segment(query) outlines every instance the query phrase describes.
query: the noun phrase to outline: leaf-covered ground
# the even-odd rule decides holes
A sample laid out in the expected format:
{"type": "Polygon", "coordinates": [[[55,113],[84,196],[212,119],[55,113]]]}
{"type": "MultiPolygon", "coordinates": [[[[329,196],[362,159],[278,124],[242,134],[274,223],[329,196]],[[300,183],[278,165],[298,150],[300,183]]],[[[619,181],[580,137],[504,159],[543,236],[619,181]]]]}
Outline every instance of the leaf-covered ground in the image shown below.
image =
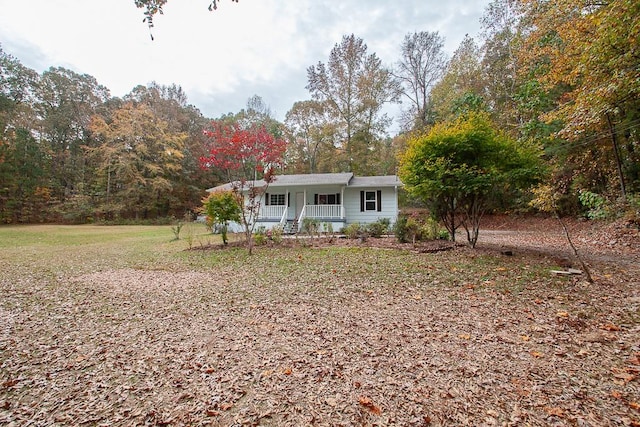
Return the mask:
{"type": "MultiPolygon", "coordinates": [[[[640,275],[636,245],[614,253],[602,246],[601,256],[588,261],[597,283],[587,284],[582,276],[556,276],[549,271],[560,267],[562,244],[547,251],[543,243],[526,248],[527,233],[486,234],[477,251],[462,247],[433,253],[376,242],[300,247],[261,247],[250,258],[243,249],[208,251],[159,250],[155,240],[146,249],[155,255],[142,259],[123,242],[119,251],[96,242],[62,249],[59,260],[41,257],[46,269],[37,265],[44,249],[36,244],[20,248],[24,261],[0,261],[0,425],[262,425],[266,426],[441,425],[531,425],[640,426],[640,275]],[[504,246],[513,249],[513,256],[502,255],[504,246]]],[[[582,250],[598,246],[581,237],[582,250]]]]}

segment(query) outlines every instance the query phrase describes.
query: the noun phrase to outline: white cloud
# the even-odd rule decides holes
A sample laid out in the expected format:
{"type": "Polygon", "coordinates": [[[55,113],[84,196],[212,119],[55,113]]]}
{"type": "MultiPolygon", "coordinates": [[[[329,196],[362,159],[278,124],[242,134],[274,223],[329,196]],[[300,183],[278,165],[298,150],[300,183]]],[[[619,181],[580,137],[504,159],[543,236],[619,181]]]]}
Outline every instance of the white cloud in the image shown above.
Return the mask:
{"type": "Polygon", "coordinates": [[[248,98],[255,94],[260,95],[281,120],[295,101],[309,99],[306,88],[306,68],[320,61],[326,62],[331,49],[344,35],[353,33],[364,40],[370,53],[375,52],[387,66],[397,62],[400,43],[406,33],[417,31],[439,31],[446,39],[446,49],[452,54],[466,33],[476,35],[479,29],[479,19],[488,0],[471,3],[459,0],[444,2],[435,0],[423,1],[353,0],[349,1],[313,0],[242,0],[238,3],[222,0],[217,11],[207,12],[208,0],[169,1],[165,7],[165,15],[155,17],[154,42],[150,37],[141,10],[134,7],[133,0],[105,1],[91,0],[0,0],[0,41],[4,50],[18,58],[23,64],[40,72],[51,66],[60,66],[93,76],[116,96],[123,96],[138,84],[146,85],[151,82],[182,85],[192,102],[207,116],[214,117],[243,108],[248,98]]]}

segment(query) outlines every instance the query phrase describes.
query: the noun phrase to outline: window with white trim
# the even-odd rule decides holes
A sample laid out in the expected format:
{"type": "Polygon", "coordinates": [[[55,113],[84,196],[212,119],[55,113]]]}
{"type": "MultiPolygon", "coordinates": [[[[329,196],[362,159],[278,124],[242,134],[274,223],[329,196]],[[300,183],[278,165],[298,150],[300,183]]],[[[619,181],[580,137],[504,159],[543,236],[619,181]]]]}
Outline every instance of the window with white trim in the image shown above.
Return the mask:
{"type": "Polygon", "coordinates": [[[322,205],[339,205],[340,203],[340,195],[338,194],[318,194],[317,197],[317,203],[315,204],[322,205]]]}
{"type": "Polygon", "coordinates": [[[375,191],[365,191],[365,210],[368,211],[373,211],[377,210],[377,192],[375,191]]]}
{"type": "Polygon", "coordinates": [[[267,200],[267,205],[271,205],[284,206],[285,204],[285,194],[271,194],[267,195],[269,196],[267,200]]]}

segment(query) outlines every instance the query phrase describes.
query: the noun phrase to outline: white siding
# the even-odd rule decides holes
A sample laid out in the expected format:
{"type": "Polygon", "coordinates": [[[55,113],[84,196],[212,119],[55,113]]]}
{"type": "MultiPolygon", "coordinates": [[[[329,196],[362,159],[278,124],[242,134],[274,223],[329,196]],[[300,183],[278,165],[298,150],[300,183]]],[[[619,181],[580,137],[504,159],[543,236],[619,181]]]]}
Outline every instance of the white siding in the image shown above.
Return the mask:
{"type": "MultiPolygon", "coordinates": [[[[339,221],[333,222],[333,227],[336,232],[340,230],[345,225],[353,223],[360,223],[364,224],[376,222],[379,219],[388,218],[393,225],[396,222],[398,213],[397,194],[397,189],[393,187],[366,187],[362,186],[350,187],[346,187],[343,192],[342,187],[335,185],[323,186],[311,186],[307,187],[295,186],[280,188],[274,188],[267,191],[270,194],[285,194],[290,193],[290,205],[287,209],[287,218],[290,220],[295,217],[296,209],[296,192],[306,192],[306,196],[305,203],[313,206],[315,194],[341,194],[341,201],[344,206],[346,219],[346,223],[339,221]],[[360,191],[381,191],[381,211],[374,210],[362,212],[360,202],[360,191]]],[[[270,229],[274,226],[279,224],[279,220],[264,218],[260,218],[257,227],[261,226],[270,229]]],[[[241,231],[242,227],[238,224],[230,224],[230,231],[241,231]]]]}
{"type": "Polygon", "coordinates": [[[345,189],[344,200],[347,224],[356,223],[372,223],[382,218],[389,218],[392,224],[396,222],[398,213],[397,196],[395,188],[373,188],[354,187],[345,189]],[[382,201],[381,211],[361,211],[360,196],[360,191],[377,191],[381,190],[382,201]]]}

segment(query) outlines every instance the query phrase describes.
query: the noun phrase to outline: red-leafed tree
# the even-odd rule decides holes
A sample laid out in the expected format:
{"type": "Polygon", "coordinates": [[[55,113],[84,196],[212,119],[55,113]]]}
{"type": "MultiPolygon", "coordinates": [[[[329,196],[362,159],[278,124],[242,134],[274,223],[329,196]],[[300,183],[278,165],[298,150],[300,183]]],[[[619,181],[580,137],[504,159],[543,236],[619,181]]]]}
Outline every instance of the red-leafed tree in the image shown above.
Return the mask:
{"type": "Polygon", "coordinates": [[[252,235],[259,216],[262,204],[262,199],[270,183],[276,179],[276,171],[282,166],[286,145],[285,141],[277,138],[267,131],[265,127],[255,125],[244,129],[239,123],[224,123],[220,121],[213,121],[210,128],[204,131],[209,141],[209,155],[200,159],[201,167],[208,169],[214,167],[222,173],[230,184],[232,192],[241,208],[241,221],[250,255],[252,251],[252,235]]]}

